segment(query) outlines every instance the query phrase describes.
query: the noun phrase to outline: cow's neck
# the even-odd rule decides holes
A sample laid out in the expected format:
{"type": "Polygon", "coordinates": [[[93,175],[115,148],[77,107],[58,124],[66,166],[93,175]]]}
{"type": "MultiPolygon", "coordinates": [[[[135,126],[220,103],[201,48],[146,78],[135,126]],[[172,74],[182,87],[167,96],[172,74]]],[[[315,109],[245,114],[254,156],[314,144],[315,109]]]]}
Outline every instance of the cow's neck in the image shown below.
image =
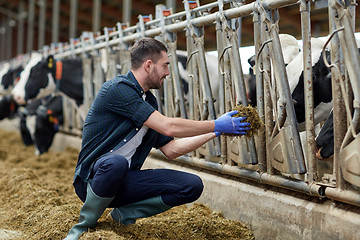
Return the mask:
{"type": "Polygon", "coordinates": [[[81,60],[75,59],[68,59],[70,60],[57,61],[56,66],[55,77],[57,81],[57,89],[65,94],[71,98],[75,99],[78,103],[82,101],[83,96],[82,75],[82,64],[81,60]]]}

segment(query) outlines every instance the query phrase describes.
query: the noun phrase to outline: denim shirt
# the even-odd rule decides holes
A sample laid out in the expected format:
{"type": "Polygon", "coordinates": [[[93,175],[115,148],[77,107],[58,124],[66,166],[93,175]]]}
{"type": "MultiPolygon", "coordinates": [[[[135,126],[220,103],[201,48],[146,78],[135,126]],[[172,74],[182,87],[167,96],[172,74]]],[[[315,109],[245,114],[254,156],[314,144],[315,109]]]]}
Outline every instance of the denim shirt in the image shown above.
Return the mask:
{"type": "MultiPolygon", "coordinates": [[[[85,121],[82,134],[82,145],[75,170],[74,183],[78,176],[85,182],[88,180],[92,166],[98,158],[104,155],[116,150],[122,146],[134,136],[141,128],[144,123],[153,112],[158,109],[156,98],[150,91],[146,91],[146,100],[144,101],[142,97],[144,91],[130,70],[126,76],[122,75],[108,81],[103,84],[90,108],[85,121]]],[[[151,129],[149,129],[132,158],[130,169],[140,169],[149,153],[153,147],[160,148],[175,138],[163,135],[151,129]]]]}

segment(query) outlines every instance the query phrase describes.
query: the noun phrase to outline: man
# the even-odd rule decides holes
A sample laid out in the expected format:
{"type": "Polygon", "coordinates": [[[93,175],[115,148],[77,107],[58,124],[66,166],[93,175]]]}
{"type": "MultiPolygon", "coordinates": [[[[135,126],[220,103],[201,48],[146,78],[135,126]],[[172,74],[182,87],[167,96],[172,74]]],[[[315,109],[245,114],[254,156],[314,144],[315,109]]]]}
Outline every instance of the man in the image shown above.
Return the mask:
{"type": "Polygon", "coordinates": [[[167,49],[162,43],[151,38],[143,38],[134,44],[131,51],[131,69],[126,76],[118,76],[103,84],[88,112],[83,129],[82,146],[75,171],[74,183],[75,191],[84,204],[80,212],[79,223],[74,226],[67,235],[66,239],[78,239],[80,234],[95,226],[103,211],[108,207],[113,208],[108,218],[125,225],[135,223],[136,219],[151,216],[167,210],[172,207],[195,201],[200,197],[203,187],[201,179],[195,175],[174,170],[164,169],[140,170],[152,147],[159,148],[170,160],[196,149],[222,133],[246,134],[249,123],[241,123],[245,118],[230,117],[237,111],[227,113],[215,120],[207,121],[199,121],[177,118],[171,118],[164,116],[158,112],[156,99],[148,89],[157,89],[161,87],[166,76],[169,75],[167,49]],[[181,138],[174,141],[174,137],[181,138]]]}

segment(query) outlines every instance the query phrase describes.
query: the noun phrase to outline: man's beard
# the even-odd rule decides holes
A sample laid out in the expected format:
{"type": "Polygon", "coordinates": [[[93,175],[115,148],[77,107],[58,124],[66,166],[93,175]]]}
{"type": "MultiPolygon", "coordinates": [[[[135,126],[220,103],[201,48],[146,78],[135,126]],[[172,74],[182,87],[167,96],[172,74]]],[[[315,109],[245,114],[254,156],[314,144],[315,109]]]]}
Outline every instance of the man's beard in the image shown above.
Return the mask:
{"type": "Polygon", "coordinates": [[[154,69],[150,74],[148,77],[147,81],[148,83],[149,89],[160,89],[162,86],[163,81],[161,80],[163,79],[158,73],[157,69],[155,67],[154,69]]]}

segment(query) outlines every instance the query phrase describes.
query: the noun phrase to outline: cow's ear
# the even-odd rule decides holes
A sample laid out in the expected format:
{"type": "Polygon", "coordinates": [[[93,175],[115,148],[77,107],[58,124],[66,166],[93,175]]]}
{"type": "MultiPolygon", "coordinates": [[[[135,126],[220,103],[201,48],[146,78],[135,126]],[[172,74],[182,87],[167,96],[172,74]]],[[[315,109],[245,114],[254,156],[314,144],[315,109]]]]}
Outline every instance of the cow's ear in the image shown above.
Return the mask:
{"type": "Polygon", "coordinates": [[[55,64],[55,61],[53,56],[51,54],[49,57],[48,55],[47,62],[47,66],[49,69],[53,69],[55,64]]]}

